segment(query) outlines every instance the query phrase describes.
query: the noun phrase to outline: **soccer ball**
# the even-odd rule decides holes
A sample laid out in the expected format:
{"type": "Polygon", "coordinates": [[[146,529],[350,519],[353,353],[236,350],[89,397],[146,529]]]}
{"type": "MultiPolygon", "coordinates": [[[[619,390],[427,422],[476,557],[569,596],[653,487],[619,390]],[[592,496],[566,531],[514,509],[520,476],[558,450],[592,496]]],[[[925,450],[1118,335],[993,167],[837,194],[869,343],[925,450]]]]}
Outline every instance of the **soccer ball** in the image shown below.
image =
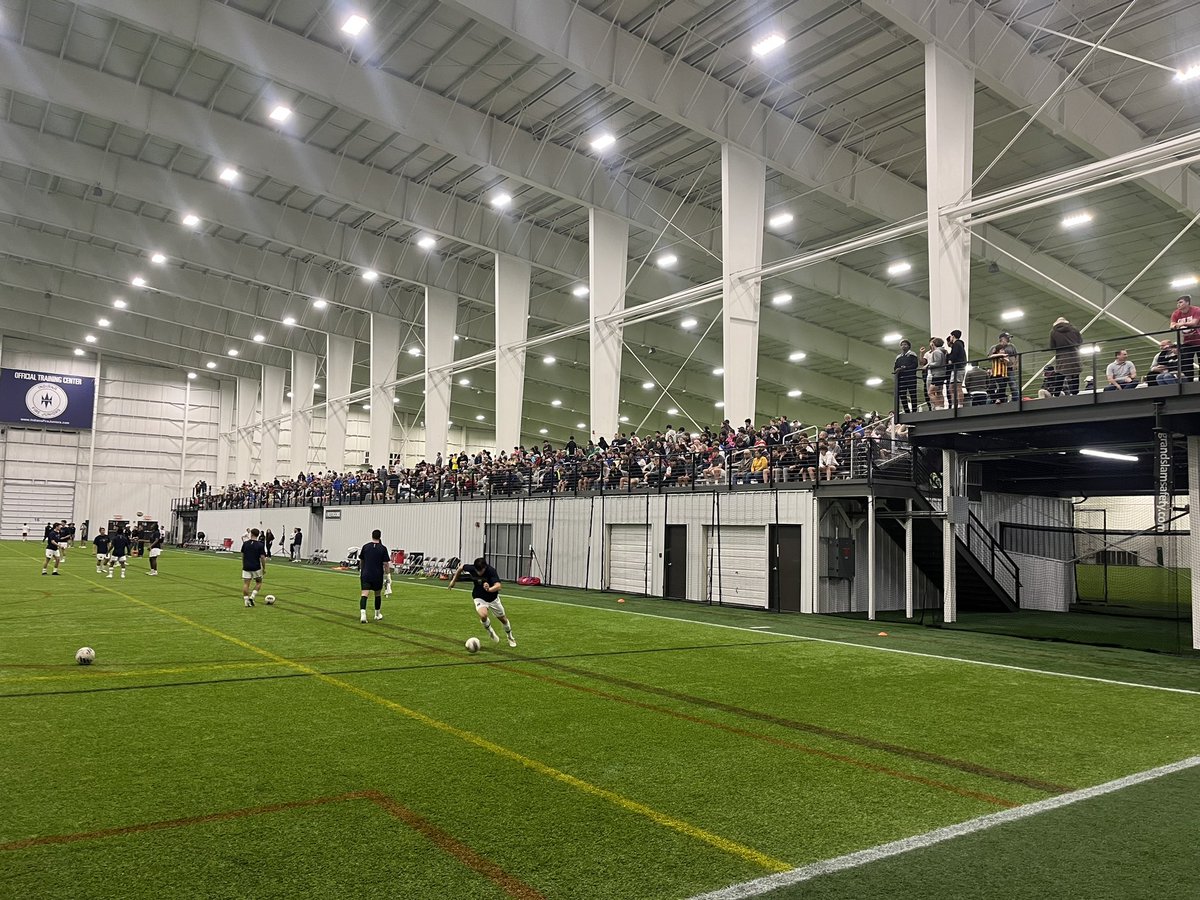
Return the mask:
{"type": "MultiPolygon", "coordinates": [[[[95,652],[93,648],[87,647],[82,647],[75,653],[75,659],[79,665],[88,665],[92,664],[95,658],[95,652]]],[[[475,642],[478,646],[478,641],[475,642]]]]}
{"type": "Polygon", "coordinates": [[[474,653],[478,652],[481,646],[479,639],[475,637],[470,637],[465,643],[465,647],[469,653],[474,653]]]}
{"type": "Polygon", "coordinates": [[[275,595],[269,594],[265,596],[264,601],[266,605],[274,605],[276,601],[275,595]]]}
{"type": "Polygon", "coordinates": [[[137,511],[136,515],[139,519],[140,518],[144,517],[144,512],[142,511],[137,511]]]}

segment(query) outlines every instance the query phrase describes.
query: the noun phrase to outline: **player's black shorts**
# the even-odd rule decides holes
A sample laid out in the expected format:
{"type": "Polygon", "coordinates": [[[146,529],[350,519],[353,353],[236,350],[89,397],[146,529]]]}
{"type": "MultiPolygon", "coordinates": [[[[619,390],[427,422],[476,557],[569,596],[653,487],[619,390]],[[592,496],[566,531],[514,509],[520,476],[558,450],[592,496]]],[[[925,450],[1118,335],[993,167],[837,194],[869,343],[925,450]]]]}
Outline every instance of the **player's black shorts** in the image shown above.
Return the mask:
{"type": "Polygon", "coordinates": [[[362,590],[369,590],[379,592],[383,590],[383,576],[376,577],[360,576],[360,585],[362,590]]]}

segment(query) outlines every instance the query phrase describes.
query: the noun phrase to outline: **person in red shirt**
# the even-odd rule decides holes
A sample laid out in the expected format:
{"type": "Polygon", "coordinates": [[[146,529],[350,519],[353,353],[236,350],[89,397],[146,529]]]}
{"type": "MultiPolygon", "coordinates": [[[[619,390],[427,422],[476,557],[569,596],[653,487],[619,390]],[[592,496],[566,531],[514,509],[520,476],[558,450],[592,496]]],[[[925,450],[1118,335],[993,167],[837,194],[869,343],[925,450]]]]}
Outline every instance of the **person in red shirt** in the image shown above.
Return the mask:
{"type": "Polygon", "coordinates": [[[1177,307],[1170,317],[1170,327],[1179,332],[1181,365],[1185,380],[1193,380],[1195,372],[1195,361],[1200,352],[1200,310],[1192,306],[1192,298],[1188,295],[1183,295],[1176,300],[1177,307]]]}

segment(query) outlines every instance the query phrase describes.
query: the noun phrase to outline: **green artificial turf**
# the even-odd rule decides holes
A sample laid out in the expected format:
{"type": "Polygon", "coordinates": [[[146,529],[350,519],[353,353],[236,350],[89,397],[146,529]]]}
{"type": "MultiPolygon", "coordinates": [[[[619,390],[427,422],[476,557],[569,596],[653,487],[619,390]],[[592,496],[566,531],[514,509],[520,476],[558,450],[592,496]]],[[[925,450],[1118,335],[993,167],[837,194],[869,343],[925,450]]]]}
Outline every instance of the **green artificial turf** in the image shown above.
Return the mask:
{"type": "Polygon", "coordinates": [[[1191,572],[1190,568],[1168,568],[1152,566],[1108,566],[1077,564],[1075,568],[1078,594],[1081,599],[1093,602],[1105,602],[1110,605],[1127,608],[1134,614],[1152,615],[1159,614],[1174,616],[1190,614],[1191,598],[1190,594],[1191,572]]]}
{"type": "MultiPolygon", "coordinates": [[[[237,556],[167,552],[156,580],[135,560],[127,579],[103,579],[78,549],[57,578],[41,577],[37,544],[0,544],[0,755],[6,815],[0,821],[0,897],[243,897],[683,897],[898,839],[1178,760],[1200,752],[1200,696],[998,667],[1014,666],[1200,692],[1198,661],[889,624],[886,637],[875,623],[759,613],[545,588],[505,589],[519,647],[496,646],[481,632],[466,591],[446,592],[444,583],[398,579],[382,623],[359,624],[356,577],[282,562],[269,566],[267,587],[279,604],[242,607],[237,556]],[[75,666],[74,651],[85,644],[97,649],[95,666],[75,666]],[[478,656],[462,649],[468,636],[485,638],[478,656]]],[[[1109,864],[1091,857],[1065,858],[1054,843],[1033,841],[1016,856],[1006,843],[982,850],[1021,868],[1030,885],[1053,884],[1046,867],[1109,864]]],[[[1113,829],[1149,829],[1151,815],[1183,830],[1194,810],[1168,796],[1150,805],[1113,795],[1113,829]]],[[[1066,835],[1091,802],[1057,812],[1066,835]]],[[[1177,858],[1153,861],[1169,872],[1188,868],[1177,858]]]]}

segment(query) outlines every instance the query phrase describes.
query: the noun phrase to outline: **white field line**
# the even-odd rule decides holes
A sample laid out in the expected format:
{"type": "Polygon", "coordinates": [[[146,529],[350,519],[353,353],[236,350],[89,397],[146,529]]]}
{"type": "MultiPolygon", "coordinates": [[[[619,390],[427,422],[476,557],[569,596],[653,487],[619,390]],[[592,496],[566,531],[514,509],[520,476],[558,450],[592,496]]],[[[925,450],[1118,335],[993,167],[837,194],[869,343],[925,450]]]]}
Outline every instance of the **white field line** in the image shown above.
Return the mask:
{"type": "MultiPolygon", "coordinates": [[[[674,622],[684,622],[704,626],[788,638],[795,640],[851,647],[872,651],[883,652],[1000,669],[1044,676],[1062,678],[1126,687],[1195,696],[1200,696],[1200,690],[1180,688],[1111,679],[993,662],[857,643],[849,641],[800,635],[768,630],[769,626],[738,626],[683,617],[666,616],[652,613],[633,611],[624,606],[619,609],[553,600],[548,598],[505,592],[503,597],[531,600],[537,602],[625,615],[632,615],[674,622]]],[[[329,569],[317,569],[335,575],[353,574],[336,572],[329,569]]],[[[399,582],[412,584],[419,587],[432,587],[418,582],[399,582]]]]}
{"type": "Polygon", "coordinates": [[[764,877],[693,897],[692,900],[736,900],[758,896],[779,888],[804,882],[826,875],[855,868],[971,834],[1111,793],[1200,765],[1200,756],[1194,756],[1180,761],[1127,776],[1119,779],[1019,807],[990,814],[961,823],[805,866],[782,873],[764,877]]]}

